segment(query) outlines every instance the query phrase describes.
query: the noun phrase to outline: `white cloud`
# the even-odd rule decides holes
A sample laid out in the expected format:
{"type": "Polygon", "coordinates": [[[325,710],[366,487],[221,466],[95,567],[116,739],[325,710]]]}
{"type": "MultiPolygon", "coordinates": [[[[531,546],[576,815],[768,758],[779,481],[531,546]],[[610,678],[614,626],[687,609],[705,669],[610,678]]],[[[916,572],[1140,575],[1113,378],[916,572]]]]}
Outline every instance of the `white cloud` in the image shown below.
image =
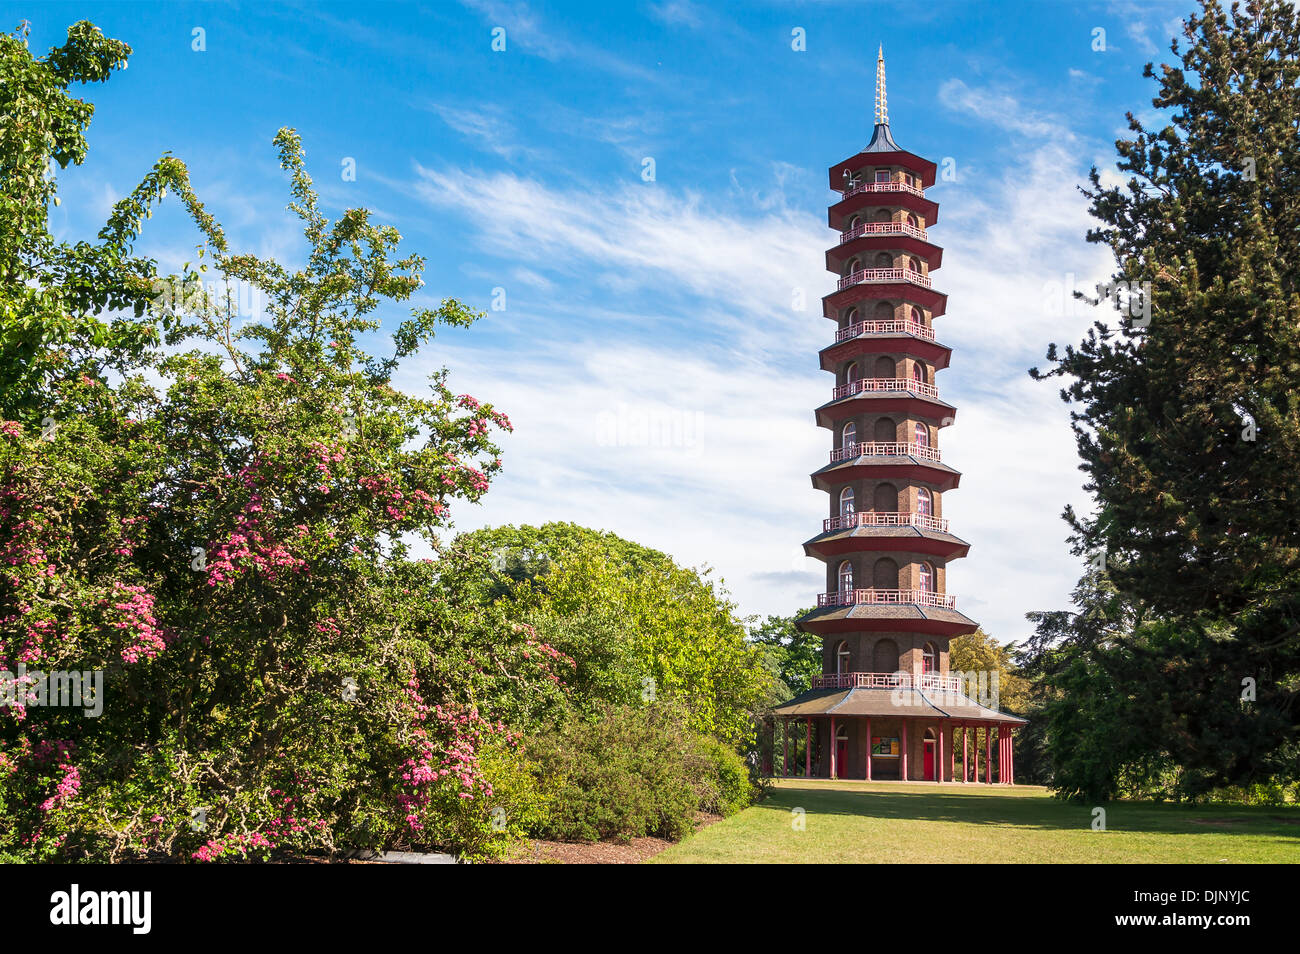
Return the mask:
{"type": "Polygon", "coordinates": [[[953,78],[944,82],[940,87],[938,95],[940,103],[950,110],[968,115],[984,123],[1021,134],[1040,138],[1068,134],[1066,124],[1058,117],[1031,111],[1012,95],[989,88],[971,88],[962,79],[953,78]]]}

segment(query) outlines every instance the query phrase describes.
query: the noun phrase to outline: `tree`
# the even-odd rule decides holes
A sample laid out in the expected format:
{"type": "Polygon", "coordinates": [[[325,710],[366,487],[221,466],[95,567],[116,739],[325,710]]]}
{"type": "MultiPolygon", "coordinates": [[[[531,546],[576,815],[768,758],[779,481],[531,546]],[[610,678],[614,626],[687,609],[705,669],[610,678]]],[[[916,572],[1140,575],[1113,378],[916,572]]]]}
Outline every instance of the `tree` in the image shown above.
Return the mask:
{"type": "MultiPolygon", "coordinates": [[[[156,263],[130,254],[141,221],[172,187],[192,210],[198,212],[183,163],[165,155],[131,195],[119,202],[97,242],[58,243],[49,231],[49,206],[59,204],[54,168],[81,164],[88,150],[84,134],[95,107],[67,92],[72,84],[106,82],[114,70],[124,68],[132,49],[124,43],[104,36],[96,26],[83,20],[69,28],[67,43],[38,60],[28,50],[26,26],[0,37],[0,417],[38,422],[48,411],[39,394],[56,378],[72,378],[108,367],[122,373],[138,366],[145,348],[158,339],[154,320],[140,320],[156,295],[156,263]],[[102,313],[113,310],[133,314],[105,319],[102,313]]],[[[177,287],[188,287],[188,279],[180,278],[177,287]]]]}
{"type": "MultiPolygon", "coordinates": [[[[222,287],[244,281],[265,295],[266,313],[244,321],[233,294],[156,294],[145,315],[156,333],[134,341],[86,339],[78,374],[46,373],[18,381],[16,404],[43,408],[50,428],[9,419],[0,424],[0,664],[19,677],[5,687],[17,697],[0,710],[0,802],[6,807],[0,847],[30,858],[124,857],[160,849],[211,859],[257,851],[415,842],[480,854],[502,841],[489,816],[495,790],[480,761],[517,738],[491,708],[503,698],[555,696],[564,662],[525,629],[499,615],[456,603],[458,567],[411,563],[402,539],[436,536],[454,499],[478,500],[501,465],[489,433],[510,423],[489,405],[447,390],[444,371],[433,374],[427,398],[395,391],[391,374],[443,324],[466,325],[477,316],[455,300],[415,312],[394,332],[392,356],[373,358],[357,342],[380,327],[372,313],[385,301],[404,302],[422,285],[419,256],[395,257],[399,234],[353,209],[332,223],[320,212],[296,133],[283,129],[275,138],[308,246],[307,264],[298,269],[228,250],[221,228],[188,196],[222,287]],[[57,698],[56,673],[102,674],[103,691],[74,708],[57,698]],[[112,378],[104,372],[125,348],[137,373],[112,378]]],[[[51,278],[49,262],[31,262],[35,301],[51,278]]],[[[129,203],[120,204],[109,229],[131,231],[129,203]]]]}
{"type": "Polygon", "coordinates": [[[1122,307],[1116,328],[1098,323],[1079,346],[1047,351],[1054,368],[1035,377],[1067,377],[1062,399],[1081,407],[1072,413],[1079,452],[1098,511],[1089,518],[1067,510],[1076,551],[1104,564],[1117,589],[1152,626],[1126,642],[1148,665],[1164,660],[1161,706],[1135,699],[1128,716],[1148,721],[1146,738],[1174,740],[1174,759],[1197,775],[1187,791],[1246,780],[1286,764],[1300,737],[1295,701],[1300,684],[1300,517],[1293,477],[1300,464],[1300,400],[1293,383],[1300,368],[1300,255],[1294,238],[1300,221],[1300,138],[1295,133],[1300,107],[1300,22],[1292,5],[1276,0],[1255,0],[1228,10],[1211,0],[1184,24],[1185,49],[1173,42],[1176,65],[1146,66],[1145,76],[1159,80],[1153,103],[1169,120],[1153,130],[1129,114],[1131,138],[1116,143],[1125,183],[1106,186],[1095,168],[1087,194],[1100,225],[1087,238],[1110,246],[1118,267],[1111,284],[1099,291],[1122,307]],[[1243,719],[1240,696],[1244,680],[1255,680],[1257,696],[1243,719]],[[1193,667],[1189,679],[1172,677],[1185,662],[1193,667]]]}
{"type": "Polygon", "coordinates": [[[776,705],[808,690],[812,684],[812,677],[823,674],[822,647],[821,637],[800,629],[796,624],[797,620],[811,611],[806,609],[787,617],[771,616],[749,628],[748,639],[765,650],[765,665],[774,677],[773,694],[768,705],[776,705]]]}
{"type": "Polygon", "coordinates": [[[610,534],[564,523],[487,529],[464,535],[457,545],[491,554],[498,573],[484,585],[484,593],[498,601],[507,615],[530,625],[551,645],[576,662],[570,685],[575,706],[594,712],[600,703],[641,704],[663,697],[685,705],[691,729],[738,745],[753,737],[753,717],[769,692],[770,678],[762,667],[758,650],[747,642],[734,605],[707,573],[679,567],[669,556],[610,534]]]}

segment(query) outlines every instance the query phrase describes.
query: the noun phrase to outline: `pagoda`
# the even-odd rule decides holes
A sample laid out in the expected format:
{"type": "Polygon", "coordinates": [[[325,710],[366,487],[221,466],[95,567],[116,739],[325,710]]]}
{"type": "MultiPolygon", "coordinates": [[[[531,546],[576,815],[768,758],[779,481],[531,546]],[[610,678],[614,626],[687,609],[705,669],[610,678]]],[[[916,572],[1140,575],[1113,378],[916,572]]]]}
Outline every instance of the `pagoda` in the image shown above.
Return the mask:
{"type": "Polygon", "coordinates": [[[826,562],[826,590],[797,625],[822,637],[823,672],[808,691],[773,710],[773,754],[781,775],[865,780],[970,781],[982,781],[1014,782],[1012,732],[1026,721],[998,710],[991,674],[953,673],[949,666],[949,640],[978,629],[946,591],[946,564],[967,554],[970,545],[951,532],[943,513],[943,495],[959,486],[960,473],[942,461],[938,433],[954,421],[957,409],[941,398],[936,378],[949,364],[951,349],[937,341],[932,321],[946,313],[947,296],[933,287],[931,274],[942,265],[942,249],[929,238],[939,209],[924,191],[935,183],[936,165],[898,146],[888,124],[883,47],[877,61],[875,126],[865,149],[830,168],[830,187],[841,195],[829,208],[829,226],[840,234],[826,256],[826,267],[838,277],[835,291],[823,298],[823,315],[837,324],[833,342],[820,351],[820,367],[836,377],[830,400],[815,410],[816,423],[832,433],[829,461],[811,475],[814,488],[829,493],[828,515],[820,533],[804,544],[805,553],[826,562]]]}

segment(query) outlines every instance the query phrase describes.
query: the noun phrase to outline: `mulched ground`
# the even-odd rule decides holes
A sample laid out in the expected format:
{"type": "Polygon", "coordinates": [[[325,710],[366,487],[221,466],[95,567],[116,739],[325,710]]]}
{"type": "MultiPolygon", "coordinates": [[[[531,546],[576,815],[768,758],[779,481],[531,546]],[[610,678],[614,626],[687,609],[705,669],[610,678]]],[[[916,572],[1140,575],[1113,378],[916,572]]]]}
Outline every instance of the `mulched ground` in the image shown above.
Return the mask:
{"type": "MultiPolygon", "coordinates": [[[[656,855],[674,844],[671,840],[651,837],[639,837],[626,843],[610,842],[578,843],[537,840],[528,843],[506,862],[513,864],[636,864],[656,855]]],[[[723,819],[721,815],[705,815],[697,819],[696,828],[697,832],[723,819]]]]}

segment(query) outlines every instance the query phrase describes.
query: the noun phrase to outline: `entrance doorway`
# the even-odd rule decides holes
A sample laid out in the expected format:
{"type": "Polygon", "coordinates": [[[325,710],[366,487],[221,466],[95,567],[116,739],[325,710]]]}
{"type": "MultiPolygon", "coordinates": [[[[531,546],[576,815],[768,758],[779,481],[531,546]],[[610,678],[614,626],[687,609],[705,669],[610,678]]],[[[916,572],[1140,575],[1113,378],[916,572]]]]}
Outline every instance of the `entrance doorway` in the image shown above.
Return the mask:
{"type": "Polygon", "coordinates": [[[839,726],[836,733],[836,773],[838,777],[843,778],[848,777],[847,765],[848,747],[848,734],[846,726],[839,726]]]}
{"type": "Polygon", "coordinates": [[[926,729],[923,745],[923,778],[927,781],[934,781],[936,768],[936,741],[933,729],[926,729]]]}

